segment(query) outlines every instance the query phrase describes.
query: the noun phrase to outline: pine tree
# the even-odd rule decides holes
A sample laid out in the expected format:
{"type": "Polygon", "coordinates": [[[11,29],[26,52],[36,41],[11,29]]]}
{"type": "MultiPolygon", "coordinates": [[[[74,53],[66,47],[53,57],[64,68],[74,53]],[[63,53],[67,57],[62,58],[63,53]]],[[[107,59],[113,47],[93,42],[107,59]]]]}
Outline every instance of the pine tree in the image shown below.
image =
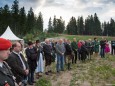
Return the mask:
{"type": "Polygon", "coordinates": [[[84,23],[82,15],[80,18],[79,16],[77,22],[78,30],[78,34],[83,35],[84,31],[84,23]]]}
{"type": "Polygon", "coordinates": [[[102,31],[101,28],[101,24],[98,18],[96,12],[94,15],[94,25],[93,32],[95,32],[94,35],[101,35],[102,31]]]}
{"type": "Polygon", "coordinates": [[[3,33],[6,29],[9,24],[10,26],[10,21],[11,23],[10,18],[11,17],[10,14],[9,6],[7,5],[5,5],[1,12],[1,32],[3,33]]]}
{"type": "Polygon", "coordinates": [[[57,23],[57,20],[55,15],[53,21],[53,30],[56,34],[57,23]]]}
{"type": "Polygon", "coordinates": [[[57,25],[56,23],[57,26],[55,31],[58,33],[63,33],[63,32],[65,28],[65,24],[61,16],[60,19],[57,19],[57,25]]]}
{"type": "Polygon", "coordinates": [[[49,18],[48,27],[48,32],[53,32],[53,29],[51,17],[49,18]]]}
{"type": "Polygon", "coordinates": [[[19,12],[19,21],[20,27],[19,25],[20,30],[20,32],[19,30],[20,35],[25,35],[26,33],[26,14],[25,9],[26,8],[22,7],[19,12]]]}
{"type": "Polygon", "coordinates": [[[79,34],[78,33],[76,21],[76,18],[74,17],[72,17],[69,22],[66,28],[67,28],[67,30],[68,34],[75,35],[79,34]]]}
{"type": "Polygon", "coordinates": [[[0,8],[0,36],[3,32],[3,14],[2,11],[3,13],[3,8],[1,6],[0,8]]]}
{"type": "Polygon", "coordinates": [[[32,8],[32,6],[28,12],[27,17],[26,29],[28,32],[32,32],[35,25],[33,24],[35,24],[35,20],[34,13],[32,8]]]}
{"type": "Polygon", "coordinates": [[[85,21],[85,34],[88,35],[94,35],[96,33],[93,31],[94,27],[94,22],[92,14],[91,16],[88,16],[85,21]]]}
{"type": "Polygon", "coordinates": [[[110,22],[110,27],[108,31],[108,34],[111,36],[115,36],[115,22],[111,17],[110,22]]]}
{"type": "Polygon", "coordinates": [[[37,24],[38,26],[37,25],[38,30],[43,32],[43,22],[42,13],[40,12],[37,20],[37,24]]]}
{"type": "Polygon", "coordinates": [[[11,27],[13,30],[15,34],[19,35],[18,31],[19,33],[19,4],[18,0],[15,0],[13,3],[11,10],[12,9],[11,11],[12,15],[12,23],[11,27]]]}

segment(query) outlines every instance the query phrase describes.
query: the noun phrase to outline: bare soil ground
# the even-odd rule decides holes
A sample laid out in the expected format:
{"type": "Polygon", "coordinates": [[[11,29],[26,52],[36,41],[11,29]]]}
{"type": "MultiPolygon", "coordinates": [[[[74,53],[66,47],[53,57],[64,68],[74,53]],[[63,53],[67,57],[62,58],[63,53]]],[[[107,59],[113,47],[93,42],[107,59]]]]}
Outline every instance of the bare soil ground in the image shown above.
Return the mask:
{"type": "MultiPolygon", "coordinates": [[[[47,76],[48,75],[43,74],[43,78],[44,77],[49,80],[50,80],[50,81],[52,85],[53,86],[115,86],[115,80],[114,82],[115,78],[115,56],[111,56],[111,55],[107,58],[102,58],[98,56],[99,57],[93,57],[92,60],[86,60],[86,62],[82,63],[84,62],[78,61],[77,64],[73,64],[71,65],[72,69],[69,71],[68,71],[65,66],[65,70],[60,72],[61,73],[56,73],[55,66],[55,64],[53,64],[53,68],[54,72],[53,70],[54,73],[51,74],[47,76]]],[[[35,86],[34,84],[33,86],[35,86]]]]}

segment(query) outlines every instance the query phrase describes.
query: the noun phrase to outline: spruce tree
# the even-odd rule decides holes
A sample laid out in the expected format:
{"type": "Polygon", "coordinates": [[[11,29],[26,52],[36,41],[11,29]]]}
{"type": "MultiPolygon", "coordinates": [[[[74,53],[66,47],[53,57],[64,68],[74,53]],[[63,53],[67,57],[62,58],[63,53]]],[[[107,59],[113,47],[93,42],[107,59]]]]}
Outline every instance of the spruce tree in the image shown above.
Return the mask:
{"type": "Polygon", "coordinates": [[[43,20],[42,13],[40,12],[37,20],[37,24],[38,26],[37,27],[39,31],[43,32],[43,20]]]}
{"type": "Polygon", "coordinates": [[[51,17],[49,18],[48,27],[48,32],[53,32],[53,29],[51,17]]]}
{"type": "Polygon", "coordinates": [[[72,17],[69,22],[67,26],[67,30],[68,34],[75,35],[79,34],[78,33],[77,25],[76,22],[77,24],[76,19],[75,17],[72,17]]]}
{"type": "Polygon", "coordinates": [[[32,8],[32,6],[28,12],[27,17],[26,29],[28,32],[32,32],[35,25],[33,24],[35,24],[35,20],[34,13],[32,8]]]}
{"type": "Polygon", "coordinates": [[[19,12],[19,21],[20,27],[19,25],[20,30],[20,32],[19,30],[20,35],[25,35],[27,31],[26,30],[26,14],[25,9],[26,8],[22,7],[19,12]]]}
{"type": "Polygon", "coordinates": [[[11,28],[12,28],[14,33],[18,35],[19,35],[18,31],[19,33],[19,4],[18,0],[15,0],[13,3],[11,10],[12,9],[11,11],[12,15],[12,23],[11,28]]]}
{"type": "Polygon", "coordinates": [[[77,22],[78,30],[78,34],[83,35],[84,31],[84,23],[82,15],[80,18],[79,16],[77,22]]]}

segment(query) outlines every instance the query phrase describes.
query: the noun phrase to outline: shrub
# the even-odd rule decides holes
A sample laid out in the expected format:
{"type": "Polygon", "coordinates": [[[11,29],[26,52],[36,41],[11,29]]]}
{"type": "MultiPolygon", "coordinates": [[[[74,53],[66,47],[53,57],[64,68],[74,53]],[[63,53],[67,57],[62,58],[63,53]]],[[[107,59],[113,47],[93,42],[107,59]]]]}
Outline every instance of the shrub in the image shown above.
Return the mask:
{"type": "Polygon", "coordinates": [[[51,86],[51,82],[46,78],[40,78],[35,85],[36,86],[51,86]]]}

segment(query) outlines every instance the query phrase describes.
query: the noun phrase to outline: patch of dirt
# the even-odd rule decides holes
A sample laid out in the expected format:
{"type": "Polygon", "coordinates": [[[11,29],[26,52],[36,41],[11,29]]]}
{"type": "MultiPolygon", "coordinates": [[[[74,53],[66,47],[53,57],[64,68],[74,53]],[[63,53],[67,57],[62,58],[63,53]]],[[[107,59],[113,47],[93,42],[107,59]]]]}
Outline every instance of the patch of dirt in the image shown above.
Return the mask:
{"type": "Polygon", "coordinates": [[[72,71],[62,71],[64,72],[59,72],[61,73],[54,75],[56,76],[53,76],[51,80],[52,86],[69,86],[70,84],[70,82],[72,78],[72,71]]]}

